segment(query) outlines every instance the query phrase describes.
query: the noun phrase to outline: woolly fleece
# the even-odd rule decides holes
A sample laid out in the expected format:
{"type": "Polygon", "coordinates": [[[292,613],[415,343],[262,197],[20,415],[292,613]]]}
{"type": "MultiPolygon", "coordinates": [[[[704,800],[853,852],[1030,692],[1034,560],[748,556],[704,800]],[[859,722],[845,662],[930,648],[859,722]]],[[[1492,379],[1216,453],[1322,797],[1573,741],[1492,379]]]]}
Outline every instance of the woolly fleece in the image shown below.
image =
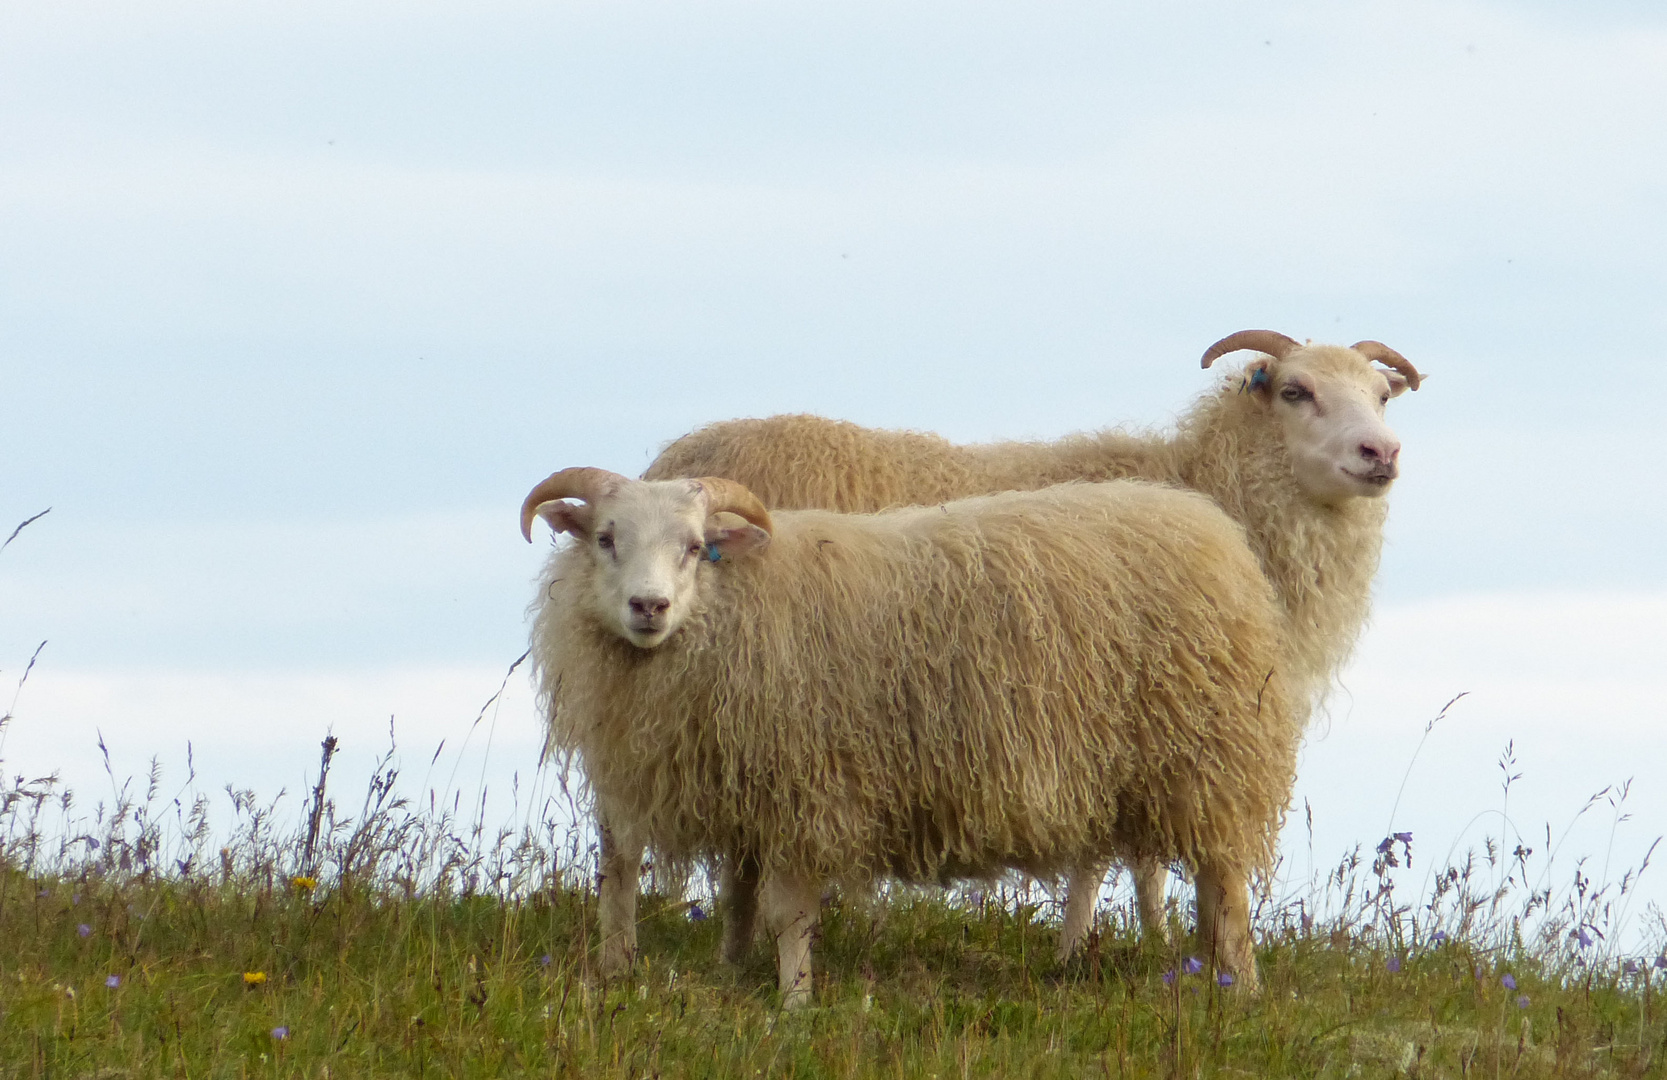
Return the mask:
{"type": "Polygon", "coordinates": [[[869,515],[780,511],[771,545],[760,554],[701,566],[696,611],[661,647],[641,651],[608,631],[586,606],[593,547],[569,544],[550,558],[534,610],[533,659],[556,749],[578,755],[606,820],[674,859],[754,857],[763,874],[857,884],[888,875],[923,883],[992,875],[1010,867],[1045,876],[1114,856],[1176,858],[1244,870],[1267,868],[1294,774],[1297,728],[1280,656],[1283,618],[1238,526],[1202,496],[1147,483],[1074,484],[869,515]]]}
{"type": "MultiPolygon", "coordinates": [[[[808,414],[725,421],[706,426],[669,444],[643,475],[646,480],[719,475],[745,484],[771,508],[867,512],[1009,490],[1032,490],[1064,482],[1138,478],[1175,483],[1206,494],[1245,528],[1253,549],[1289,620],[1287,673],[1298,698],[1316,704],[1352,651],[1370,609],[1371,584],[1379,562],[1387,508],[1384,499],[1354,498],[1334,507],[1313,501],[1297,487],[1278,421],[1245,390],[1243,370],[1229,371],[1180,418],[1173,436],[1123,428],[1073,435],[1054,441],[957,445],[933,434],[872,429],[808,414]]],[[[1310,345],[1301,354],[1321,371],[1354,375],[1371,364],[1351,348],[1310,345]]]]}

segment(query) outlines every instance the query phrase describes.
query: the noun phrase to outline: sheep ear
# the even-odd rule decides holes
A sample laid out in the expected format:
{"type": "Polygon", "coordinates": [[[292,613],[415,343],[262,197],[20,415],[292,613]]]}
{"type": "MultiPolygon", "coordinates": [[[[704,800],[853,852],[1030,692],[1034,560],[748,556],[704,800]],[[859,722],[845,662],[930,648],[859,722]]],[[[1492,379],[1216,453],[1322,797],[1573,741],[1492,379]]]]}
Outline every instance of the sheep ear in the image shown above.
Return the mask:
{"type": "Polygon", "coordinates": [[[1398,372],[1386,369],[1379,369],[1380,373],[1384,375],[1389,382],[1390,398],[1398,397],[1409,389],[1409,381],[1398,372]]]}
{"type": "Polygon", "coordinates": [[[593,508],[587,503],[576,504],[557,499],[543,503],[536,507],[536,514],[546,521],[555,533],[567,532],[580,539],[588,539],[593,531],[594,521],[593,508]]]}
{"type": "Polygon", "coordinates": [[[1242,391],[1255,394],[1265,401],[1272,401],[1272,381],[1271,368],[1274,362],[1272,358],[1264,356],[1248,364],[1243,371],[1242,391]]]}
{"type": "Polygon", "coordinates": [[[737,525],[725,525],[715,517],[708,525],[705,535],[709,557],[716,561],[720,558],[734,558],[762,552],[770,543],[771,534],[751,523],[742,521],[737,525]]]}

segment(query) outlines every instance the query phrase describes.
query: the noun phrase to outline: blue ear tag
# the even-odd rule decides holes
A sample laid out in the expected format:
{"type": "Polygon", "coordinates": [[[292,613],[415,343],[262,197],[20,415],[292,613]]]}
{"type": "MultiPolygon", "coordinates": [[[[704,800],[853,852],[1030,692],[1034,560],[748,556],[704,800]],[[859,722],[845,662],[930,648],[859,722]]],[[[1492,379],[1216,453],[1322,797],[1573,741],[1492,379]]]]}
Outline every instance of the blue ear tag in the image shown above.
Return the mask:
{"type": "Polygon", "coordinates": [[[1257,387],[1265,385],[1270,381],[1265,368],[1258,368],[1252,373],[1249,384],[1253,387],[1257,387]]]}
{"type": "Polygon", "coordinates": [[[715,563],[720,561],[721,557],[721,553],[716,543],[710,541],[706,546],[706,556],[709,561],[715,563]]]}

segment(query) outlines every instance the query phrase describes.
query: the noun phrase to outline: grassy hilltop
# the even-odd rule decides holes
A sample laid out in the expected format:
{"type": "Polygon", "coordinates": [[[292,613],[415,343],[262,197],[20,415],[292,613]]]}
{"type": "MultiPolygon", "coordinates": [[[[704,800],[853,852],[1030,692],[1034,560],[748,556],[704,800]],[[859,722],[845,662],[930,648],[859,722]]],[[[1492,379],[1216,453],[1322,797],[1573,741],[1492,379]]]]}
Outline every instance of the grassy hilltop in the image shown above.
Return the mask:
{"type": "Polygon", "coordinates": [[[76,819],[69,799],[44,783],[0,789],[0,1077],[492,1077],[521,1075],[611,1077],[1667,1076],[1667,1031],[1654,952],[1628,958],[1606,951],[1605,937],[1634,878],[1597,886],[1578,875],[1564,893],[1530,885],[1532,853],[1488,851],[1437,876],[1433,894],[1401,903],[1393,879],[1411,852],[1406,836],[1352,857],[1298,898],[1264,902],[1257,918],[1265,991],[1254,997],[1218,983],[1188,948],[1183,907],[1173,913],[1174,948],[1141,944],[1125,907],[1106,905],[1087,955],[1062,971],[1054,962],[1056,904],[1040,888],[1020,883],[946,893],[897,890],[882,899],[832,898],[825,909],[814,1011],[782,1014],[765,943],[739,972],[716,963],[718,928],[701,901],[650,894],[642,904],[642,954],[634,980],[606,985],[594,976],[594,850],[550,821],[492,837],[480,824],[403,802],[386,762],[354,815],[342,817],[319,785],[297,827],[235,790],[230,832],[214,840],[206,802],[158,804],[154,792],[76,819]]]}

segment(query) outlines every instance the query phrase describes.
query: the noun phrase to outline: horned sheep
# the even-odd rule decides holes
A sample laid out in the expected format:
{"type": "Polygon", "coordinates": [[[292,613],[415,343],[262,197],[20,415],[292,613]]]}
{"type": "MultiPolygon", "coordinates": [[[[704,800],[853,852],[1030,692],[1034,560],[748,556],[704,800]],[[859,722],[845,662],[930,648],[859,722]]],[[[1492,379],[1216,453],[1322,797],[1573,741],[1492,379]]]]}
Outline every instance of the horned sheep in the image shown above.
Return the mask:
{"type": "Polygon", "coordinates": [[[984,878],[1012,868],[1044,876],[1117,856],[1180,859],[1195,867],[1202,935],[1219,965],[1249,988],[1257,984],[1248,919],[1247,875],[1268,865],[1295,772],[1296,727],[1281,658],[1283,617],[1239,526],[1201,495],[1147,483],[1073,484],[864,515],[766,510],[747,488],[724,479],[639,482],[597,469],[564,469],[537,486],[522,506],[523,532],[537,516],[574,538],[549,559],[534,609],[534,673],[558,749],[578,756],[603,824],[600,910],[603,971],[628,969],[635,948],[635,892],[645,843],[667,858],[721,860],[777,933],[780,985],[789,1006],[810,1000],[810,941],[824,884],[984,878]]]}
{"type": "MultiPolygon", "coordinates": [[[[1398,474],[1399,442],[1382,420],[1386,401],[1420,385],[1421,375],[1401,354],[1375,341],[1349,346],[1305,344],[1271,331],[1243,331],[1217,341],[1203,354],[1202,367],[1243,348],[1265,353],[1231,374],[1184,413],[1172,435],[1113,429],[1051,441],[957,445],[932,434],[871,429],[809,415],[713,423],[671,443],[644,472],[645,480],[717,475],[743,482],[773,508],[818,508],[852,512],[925,504],[1003,490],[1031,490],[1066,481],[1135,477],[1178,484],[1205,493],[1242,525],[1288,616],[1288,671],[1310,708],[1318,703],[1352,650],[1367,615],[1382,542],[1385,506],[1381,498],[1398,474]]],[[[1060,952],[1067,955],[1086,930],[1105,866],[1078,868],[1070,877],[1060,952]]],[[[1164,870],[1159,863],[1135,867],[1138,907],[1148,931],[1161,929],[1164,870]]],[[[750,938],[750,926],[727,927],[725,952],[734,958],[750,938]]]]}

